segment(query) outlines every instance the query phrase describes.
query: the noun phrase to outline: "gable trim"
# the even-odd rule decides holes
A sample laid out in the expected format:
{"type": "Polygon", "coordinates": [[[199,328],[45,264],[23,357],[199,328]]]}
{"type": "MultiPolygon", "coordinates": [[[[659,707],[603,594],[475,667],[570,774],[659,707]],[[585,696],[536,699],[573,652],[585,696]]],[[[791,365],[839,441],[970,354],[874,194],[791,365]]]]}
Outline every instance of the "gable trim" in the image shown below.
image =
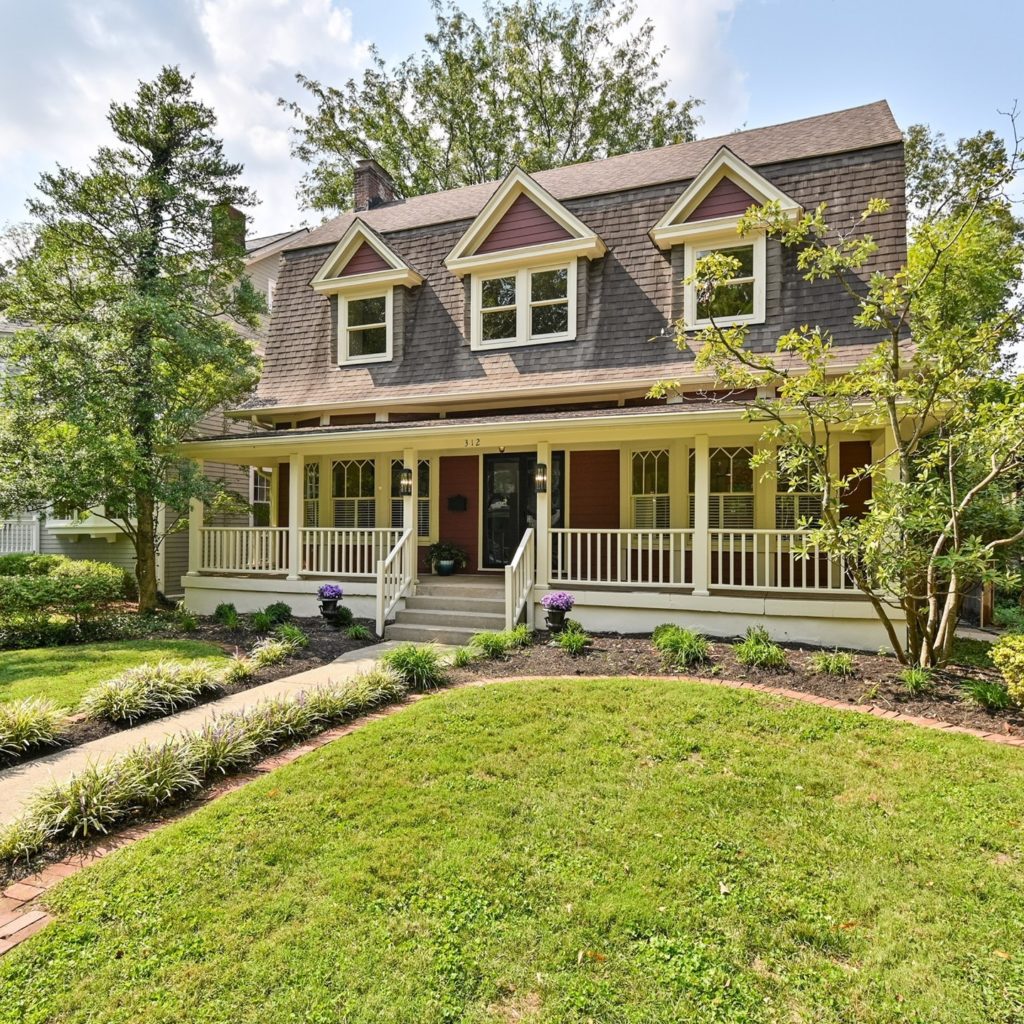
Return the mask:
{"type": "Polygon", "coordinates": [[[794,218],[803,213],[800,205],[726,147],[722,146],[648,234],[659,248],[666,249],[696,235],[711,233],[737,226],[739,215],[703,219],[690,222],[686,219],[692,214],[723,178],[728,178],[751,197],[753,205],[776,201],[787,216],[794,218]]]}
{"type": "Polygon", "coordinates": [[[331,294],[354,291],[373,285],[391,286],[398,285],[412,287],[422,283],[423,277],[414,270],[370,228],[361,220],[357,218],[337,244],[312,280],[311,287],[320,294],[331,294]],[[386,263],[386,269],[342,276],[341,272],[353,256],[365,243],[386,263]]]}
{"type": "Polygon", "coordinates": [[[460,238],[445,260],[446,267],[458,275],[485,268],[527,262],[538,257],[551,255],[578,256],[594,259],[604,255],[606,247],[603,241],[582,221],[568,210],[521,168],[516,167],[507,176],[460,238]],[[558,242],[550,242],[479,254],[476,250],[490,234],[511,206],[521,195],[525,195],[572,237],[558,242]]]}

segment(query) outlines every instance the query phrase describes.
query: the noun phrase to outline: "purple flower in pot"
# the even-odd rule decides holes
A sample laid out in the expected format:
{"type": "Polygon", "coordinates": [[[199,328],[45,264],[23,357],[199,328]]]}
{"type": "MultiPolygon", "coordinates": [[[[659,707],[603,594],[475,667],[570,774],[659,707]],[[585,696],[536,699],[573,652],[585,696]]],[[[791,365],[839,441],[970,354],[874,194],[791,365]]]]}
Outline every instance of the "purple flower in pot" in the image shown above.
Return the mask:
{"type": "Polygon", "coordinates": [[[546,624],[551,632],[559,632],[564,628],[565,616],[573,608],[575,601],[573,595],[564,591],[554,591],[546,594],[541,598],[541,604],[546,612],[546,624]]]}
{"type": "Polygon", "coordinates": [[[320,600],[320,609],[322,615],[328,615],[337,611],[338,602],[343,598],[343,589],[340,585],[331,583],[322,585],[318,589],[318,596],[320,600]]]}

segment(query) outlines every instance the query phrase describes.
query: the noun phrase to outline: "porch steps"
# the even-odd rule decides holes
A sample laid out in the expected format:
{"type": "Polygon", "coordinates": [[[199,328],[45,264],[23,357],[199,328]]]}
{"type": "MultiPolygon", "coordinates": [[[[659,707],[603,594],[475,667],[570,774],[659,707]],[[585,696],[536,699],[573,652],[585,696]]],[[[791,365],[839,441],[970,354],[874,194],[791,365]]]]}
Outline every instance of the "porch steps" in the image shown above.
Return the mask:
{"type": "Polygon", "coordinates": [[[443,580],[427,577],[417,584],[415,594],[406,599],[406,607],[397,613],[394,622],[385,627],[386,639],[459,645],[464,644],[477,632],[503,629],[505,622],[504,586],[502,578],[470,578],[461,576],[443,580]]]}

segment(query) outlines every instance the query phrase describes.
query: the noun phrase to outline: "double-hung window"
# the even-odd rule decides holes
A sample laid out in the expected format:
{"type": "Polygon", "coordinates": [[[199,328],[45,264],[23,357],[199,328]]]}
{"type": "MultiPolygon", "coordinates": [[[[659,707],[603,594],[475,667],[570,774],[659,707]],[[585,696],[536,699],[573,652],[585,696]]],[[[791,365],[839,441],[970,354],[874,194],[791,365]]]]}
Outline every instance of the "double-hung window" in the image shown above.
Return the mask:
{"type": "MultiPolygon", "coordinates": [[[[715,447],[709,451],[709,491],[708,524],[710,529],[730,530],[752,529],[754,525],[754,490],[753,449],[749,447],[715,447]]],[[[689,473],[689,498],[690,524],[694,522],[695,455],[691,449],[689,473]]]]}
{"type": "MultiPolygon", "coordinates": [[[[417,497],[417,535],[419,539],[427,539],[431,537],[430,508],[430,459],[421,459],[418,464],[417,497]]],[[[391,480],[391,528],[396,529],[404,529],[403,512],[404,507],[400,484],[402,471],[404,464],[402,460],[397,459],[392,461],[391,480]]]]}
{"type": "Polygon", "coordinates": [[[258,469],[253,469],[251,480],[251,525],[258,527],[270,526],[271,497],[271,475],[258,469]]]}
{"type": "Polygon", "coordinates": [[[303,494],[303,526],[310,528],[320,527],[320,463],[315,461],[306,463],[304,467],[303,494]]]}
{"type": "Polygon", "coordinates": [[[388,288],[380,292],[359,297],[339,296],[339,313],[338,364],[366,363],[384,361],[392,359],[393,315],[393,290],[388,288]]]}
{"type": "Polygon", "coordinates": [[[810,467],[804,467],[802,471],[794,473],[787,472],[781,461],[776,471],[775,527],[779,530],[795,530],[805,527],[813,527],[819,524],[822,512],[822,493],[816,489],[810,467]]]}
{"type": "Polygon", "coordinates": [[[659,450],[637,451],[632,454],[631,475],[631,495],[633,526],[637,529],[668,529],[671,522],[669,482],[669,452],[665,449],[659,450]]]}
{"type": "Polygon", "coordinates": [[[373,459],[334,460],[332,468],[333,527],[339,529],[372,529],[376,526],[375,465],[373,459]]]}
{"type": "Polygon", "coordinates": [[[765,321],[765,238],[763,234],[748,240],[737,240],[734,233],[731,238],[700,240],[686,243],[685,270],[687,281],[694,273],[698,260],[718,252],[737,260],[737,265],[732,277],[709,290],[701,288],[691,282],[687,284],[684,302],[684,318],[686,327],[699,328],[715,323],[720,326],[760,323],[765,321]]]}
{"type": "Polygon", "coordinates": [[[502,274],[474,276],[472,284],[474,309],[471,340],[473,348],[482,349],[570,340],[575,337],[576,275],[575,260],[559,266],[520,269],[502,274]]]}

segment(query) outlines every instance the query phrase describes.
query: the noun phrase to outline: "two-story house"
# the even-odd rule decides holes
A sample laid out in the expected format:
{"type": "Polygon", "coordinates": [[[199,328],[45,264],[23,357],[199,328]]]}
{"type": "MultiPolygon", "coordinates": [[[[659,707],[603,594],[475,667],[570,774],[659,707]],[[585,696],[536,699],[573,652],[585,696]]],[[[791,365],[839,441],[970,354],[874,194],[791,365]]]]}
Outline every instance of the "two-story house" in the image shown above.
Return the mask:
{"type": "MultiPolygon", "coordinates": [[[[268,527],[217,528],[193,508],[186,601],[201,612],[226,599],[250,609],[279,598],[313,614],[317,584],[337,579],[356,613],[374,616],[388,635],[460,640],[478,626],[535,618],[539,598],[553,587],[575,593],[575,616],[593,630],[640,631],[670,618],[722,636],[761,622],[779,637],[872,649],[885,641],[871,611],[836,560],[799,554],[798,525],[818,507],[818,495],[793,491],[751,467],[761,428],[743,418],[751,393],[721,393],[670,340],[676,320],[697,331],[712,313],[684,281],[700,254],[723,248],[740,259],[740,274],[714,293],[715,316],[749,325],[752,345],[767,350],[792,326],[815,322],[833,333],[839,353],[836,370],[856,364],[873,346],[853,322],[857,304],[837,282],[806,282],[791,252],[763,235],[739,236],[736,221],[751,205],[774,199],[794,216],[825,201],[834,223],[854,223],[870,197],[885,197],[891,210],[871,226],[880,248],[866,272],[899,268],[906,256],[903,141],[886,102],[828,115],[536,173],[513,169],[505,180],[397,201],[386,171],[370,160],[359,166],[356,207],[287,246],[283,253],[262,381],[250,403],[232,414],[265,428],[249,436],[214,436],[184,446],[191,458],[270,468],[268,527]],[[423,548],[437,539],[457,544],[467,555],[467,568],[447,581],[430,576],[423,548]],[[665,378],[681,381],[681,393],[663,401],[646,398],[650,385],[665,378]]],[[[836,456],[846,471],[885,452],[882,428],[842,438],[836,456]]],[[[869,481],[845,501],[845,514],[856,515],[871,494],[869,481]]]]}

